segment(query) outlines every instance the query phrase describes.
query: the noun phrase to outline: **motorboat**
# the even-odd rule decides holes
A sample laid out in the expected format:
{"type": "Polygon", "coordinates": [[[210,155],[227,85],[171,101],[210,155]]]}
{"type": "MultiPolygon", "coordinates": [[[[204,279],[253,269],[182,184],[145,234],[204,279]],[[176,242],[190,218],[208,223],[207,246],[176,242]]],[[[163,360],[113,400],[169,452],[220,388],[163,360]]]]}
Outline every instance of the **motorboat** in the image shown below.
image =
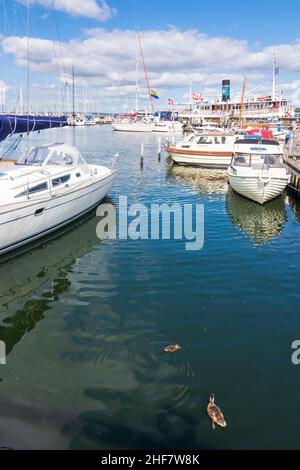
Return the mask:
{"type": "Polygon", "coordinates": [[[204,168],[227,169],[231,163],[236,136],[228,133],[202,133],[198,135],[193,134],[175,144],[168,144],[167,151],[176,164],[185,165],[199,166],[204,168]]]}
{"type": "Polygon", "coordinates": [[[262,204],[275,198],[283,192],[289,181],[289,175],[283,161],[283,147],[278,141],[259,138],[250,138],[246,136],[243,138],[239,138],[236,142],[234,148],[234,155],[230,166],[228,169],[228,174],[230,185],[239,194],[260,204],[262,204]]]}
{"type": "Polygon", "coordinates": [[[49,234],[63,227],[79,218],[97,206],[110,190],[115,182],[117,174],[115,161],[112,170],[104,166],[92,164],[87,164],[77,148],[60,143],[51,144],[33,147],[13,164],[2,168],[0,159],[0,255],[9,252],[49,234]]]}
{"type": "Polygon", "coordinates": [[[178,113],[177,113],[170,111],[161,111],[156,113],[155,114],[155,125],[153,129],[153,132],[167,133],[181,133],[183,130],[183,125],[178,119],[178,113]]]}

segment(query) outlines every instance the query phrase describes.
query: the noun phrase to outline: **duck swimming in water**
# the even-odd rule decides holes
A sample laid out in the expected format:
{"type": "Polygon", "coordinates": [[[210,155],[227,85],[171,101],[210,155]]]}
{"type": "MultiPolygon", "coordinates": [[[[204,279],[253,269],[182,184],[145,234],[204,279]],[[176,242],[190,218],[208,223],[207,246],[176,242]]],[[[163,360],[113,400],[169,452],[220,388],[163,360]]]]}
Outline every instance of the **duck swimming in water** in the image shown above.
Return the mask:
{"type": "Polygon", "coordinates": [[[179,351],[181,348],[181,346],[177,344],[168,346],[164,349],[165,352],[169,352],[173,353],[179,351]]]}
{"type": "Polygon", "coordinates": [[[207,407],[207,411],[212,421],[212,425],[213,429],[215,429],[217,425],[223,428],[227,426],[226,420],[225,422],[224,416],[222,412],[219,407],[215,404],[215,394],[211,394],[209,399],[209,403],[207,407]]]}

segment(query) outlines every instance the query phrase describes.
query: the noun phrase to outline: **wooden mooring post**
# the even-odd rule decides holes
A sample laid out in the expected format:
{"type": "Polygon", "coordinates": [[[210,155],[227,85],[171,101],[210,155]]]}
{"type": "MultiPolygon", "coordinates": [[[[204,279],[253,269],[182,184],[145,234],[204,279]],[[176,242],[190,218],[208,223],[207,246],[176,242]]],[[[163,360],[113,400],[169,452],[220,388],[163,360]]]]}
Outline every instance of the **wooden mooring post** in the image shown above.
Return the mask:
{"type": "Polygon", "coordinates": [[[144,164],[144,144],[142,141],[141,146],[141,150],[140,163],[140,167],[143,168],[144,164]]]}

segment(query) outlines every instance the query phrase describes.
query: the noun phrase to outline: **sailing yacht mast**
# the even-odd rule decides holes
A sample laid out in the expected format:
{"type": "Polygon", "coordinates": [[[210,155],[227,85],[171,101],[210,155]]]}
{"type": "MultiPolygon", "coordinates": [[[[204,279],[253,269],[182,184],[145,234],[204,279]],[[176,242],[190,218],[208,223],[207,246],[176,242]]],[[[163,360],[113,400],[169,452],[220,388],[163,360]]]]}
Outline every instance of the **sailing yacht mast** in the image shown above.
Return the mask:
{"type": "Polygon", "coordinates": [[[138,78],[139,68],[139,50],[138,35],[138,31],[136,34],[136,94],[135,107],[135,111],[138,112],[138,108],[139,104],[138,99],[140,98],[138,97],[139,91],[139,82],[138,78]]]}

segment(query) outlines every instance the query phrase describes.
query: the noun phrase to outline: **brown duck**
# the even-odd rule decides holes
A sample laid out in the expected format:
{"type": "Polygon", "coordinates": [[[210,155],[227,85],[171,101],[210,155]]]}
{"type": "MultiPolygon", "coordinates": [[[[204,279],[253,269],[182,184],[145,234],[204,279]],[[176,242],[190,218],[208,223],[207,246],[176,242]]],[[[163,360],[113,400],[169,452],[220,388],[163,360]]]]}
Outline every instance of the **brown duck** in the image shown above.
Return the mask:
{"type": "Polygon", "coordinates": [[[164,348],[165,353],[166,352],[170,352],[173,353],[179,351],[181,348],[182,347],[178,344],[174,344],[176,345],[171,345],[164,348]]]}
{"type": "Polygon", "coordinates": [[[219,407],[215,404],[215,395],[211,394],[209,399],[209,403],[207,407],[207,411],[212,421],[212,425],[213,429],[215,429],[217,425],[223,428],[227,426],[226,420],[225,422],[224,416],[222,412],[219,407]]]}

